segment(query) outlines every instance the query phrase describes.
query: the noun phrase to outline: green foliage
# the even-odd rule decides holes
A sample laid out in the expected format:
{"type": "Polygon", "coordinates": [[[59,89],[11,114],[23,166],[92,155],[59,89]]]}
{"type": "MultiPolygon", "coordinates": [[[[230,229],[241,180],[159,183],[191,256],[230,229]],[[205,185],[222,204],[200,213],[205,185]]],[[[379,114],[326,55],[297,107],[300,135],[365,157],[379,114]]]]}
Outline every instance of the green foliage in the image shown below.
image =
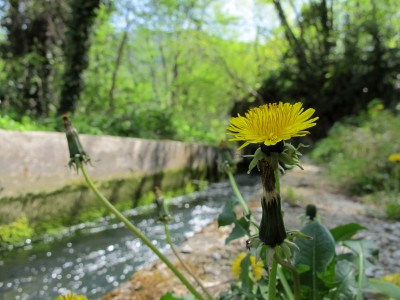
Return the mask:
{"type": "Polygon", "coordinates": [[[28,131],[32,130],[41,131],[48,131],[52,129],[52,126],[47,126],[36,121],[34,121],[28,116],[23,116],[18,122],[15,118],[14,120],[10,115],[0,115],[0,129],[13,130],[28,131]]]}
{"type": "Polygon", "coordinates": [[[294,259],[294,264],[304,270],[310,271],[315,277],[317,273],[322,273],[326,271],[326,269],[333,258],[335,254],[335,246],[333,237],[327,228],[318,222],[314,221],[306,225],[302,230],[303,233],[313,238],[310,240],[303,240],[299,239],[295,241],[301,252],[295,252],[294,259]],[[302,268],[306,265],[306,269],[302,268]]]}
{"type": "Polygon", "coordinates": [[[8,245],[14,245],[23,243],[27,239],[31,238],[33,235],[33,230],[29,224],[27,217],[22,217],[14,222],[8,225],[4,225],[0,226],[0,247],[4,247],[8,245]]]}
{"type": "MultiPolygon", "coordinates": [[[[272,249],[258,242],[257,234],[250,237],[251,214],[245,218],[236,216],[235,208],[236,204],[235,200],[230,200],[226,204],[218,219],[219,226],[236,224],[226,242],[247,235],[249,239],[246,244],[250,248],[250,253],[261,260],[263,265],[267,266],[271,263],[269,254],[273,251],[275,259],[284,254],[286,259],[279,274],[277,290],[278,299],[295,299],[290,287],[293,283],[298,282],[298,294],[303,299],[361,299],[364,291],[377,289],[388,295],[396,294],[396,288],[383,284],[378,287],[374,288],[366,278],[365,271],[373,262],[378,250],[372,241],[353,238],[357,233],[366,228],[356,223],[341,225],[330,230],[318,221],[310,221],[301,229],[302,234],[288,235],[290,239],[295,237],[294,241],[299,249],[292,258],[285,242],[279,246],[272,249]],[[245,230],[241,230],[239,235],[238,224],[239,222],[245,230]]],[[[240,274],[238,283],[232,284],[230,292],[224,292],[219,299],[266,299],[268,295],[268,281],[271,279],[263,274],[260,280],[255,281],[252,276],[250,265],[250,254],[248,254],[240,263],[240,274]]],[[[237,272],[237,261],[235,260],[231,268],[237,272]]],[[[269,277],[271,273],[269,268],[269,277]]]]}
{"type": "Polygon", "coordinates": [[[34,0],[22,6],[10,1],[14,9],[9,9],[3,16],[0,53],[0,91],[1,109],[7,113],[17,112],[17,121],[23,116],[38,117],[38,122],[59,129],[59,121],[49,123],[45,120],[77,106],[73,120],[79,120],[81,132],[88,133],[216,142],[224,137],[226,120],[233,105],[233,114],[242,113],[249,107],[265,101],[290,100],[302,100],[306,105],[315,107],[320,118],[318,126],[312,131],[322,137],[331,125],[342,116],[356,113],[374,98],[385,99],[385,104],[393,106],[398,94],[396,72],[400,63],[398,32],[400,24],[393,1],[351,1],[336,3],[325,1],[303,1],[292,6],[280,5],[281,1],[255,1],[251,23],[223,11],[224,3],[220,1],[145,1],[134,9],[129,1],[112,2],[92,0],[83,5],[78,1],[57,1],[48,5],[34,0]],[[265,15],[271,15],[274,8],[283,27],[265,23],[265,15]],[[243,33],[242,22],[254,24],[255,36],[243,33]]]}
{"type": "Polygon", "coordinates": [[[400,203],[398,203],[398,199],[397,198],[397,202],[393,203],[388,203],[386,206],[386,213],[389,218],[395,220],[400,220],[400,203]]]}
{"type": "Polygon", "coordinates": [[[227,244],[232,241],[240,238],[246,236],[251,237],[250,230],[249,216],[244,217],[240,218],[237,218],[236,213],[236,207],[240,202],[235,198],[230,198],[225,204],[223,209],[221,213],[218,217],[218,227],[224,226],[228,226],[234,224],[234,226],[231,232],[227,238],[226,237],[225,243],[227,244]]]}
{"type": "Polygon", "coordinates": [[[392,1],[302,1],[302,7],[293,4],[292,8],[283,1],[271,1],[282,25],[274,33],[280,43],[276,45],[280,53],[275,57],[279,62],[279,67],[266,72],[261,86],[257,90],[257,96],[250,94],[235,105],[232,114],[241,113],[251,106],[283,99],[303,102],[305,106],[315,108],[319,117],[318,126],[312,130],[313,136],[319,138],[324,136],[329,128],[337,121],[346,116],[357,114],[360,110],[366,108],[371,100],[378,98],[384,99],[385,106],[394,106],[400,95],[396,82],[397,70],[400,65],[399,37],[400,22],[397,13],[397,5],[392,1]]]}
{"type": "Polygon", "coordinates": [[[238,239],[245,236],[249,236],[250,234],[250,224],[247,218],[243,217],[234,221],[234,223],[235,225],[232,231],[225,241],[226,244],[230,242],[231,241],[238,239]]]}
{"type": "Polygon", "coordinates": [[[225,202],[225,203],[222,211],[218,217],[218,225],[219,227],[223,226],[227,226],[233,224],[236,220],[236,218],[235,207],[238,203],[237,199],[232,198],[225,202]]]}
{"type": "Polygon", "coordinates": [[[329,231],[336,242],[339,242],[350,239],[353,236],[359,231],[364,230],[368,229],[367,228],[356,223],[348,223],[350,224],[341,225],[334,228],[329,231]]]}
{"type": "Polygon", "coordinates": [[[318,162],[326,166],[327,171],[335,183],[351,192],[359,194],[369,192],[375,192],[383,190],[389,191],[394,191],[396,183],[395,170],[396,165],[388,160],[389,155],[400,151],[400,130],[400,118],[388,110],[376,110],[372,109],[367,113],[363,113],[354,119],[351,119],[345,123],[338,123],[329,132],[328,137],[319,142],[312,153],[312,157],[318,162]]]}
{"type": "Polygon", "coordinates": [[[64,71],[62,77],[62,81],[60,101],[58,109],[58,114],[70,113],[74,112],[82,90],[83,85],[82,74],[88,65],[88,54],[90,46],[90,39],[91,27],[95,21],[98,8],[100,4],[100,0],[89,0],[82,2],[79,0],[73,0],[69,2],[71,11],[67,23],[67,28],[65,36],[66,41],[63,49],[65,60],[64,71]]]}

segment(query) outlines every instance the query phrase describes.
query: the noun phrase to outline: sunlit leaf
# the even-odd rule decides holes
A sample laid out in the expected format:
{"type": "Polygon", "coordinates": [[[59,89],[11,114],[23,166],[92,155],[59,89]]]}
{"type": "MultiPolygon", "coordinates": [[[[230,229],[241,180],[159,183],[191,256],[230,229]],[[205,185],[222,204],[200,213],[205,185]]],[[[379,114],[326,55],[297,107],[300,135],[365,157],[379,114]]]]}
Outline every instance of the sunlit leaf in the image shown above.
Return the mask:
{"type": "Polygon", "coordinates": [[[348,223],[350,224],[341,225],[334,228],[330,229],[330,231],[333,237],[336,242],[347,240],[351,238],[353,236],[359,231],[367,229],[367,228],[356,223],[348,223]]]}
{"type": "Polygon", "coordinates": [[[218,217],[218,227],[230,225],[236,221],[235,205],[236,207],[237,202],[234,198],[230,198],[229,200],[225,202],[225,204],[221,213],[218,217]]]}
{"type": "Polygon", "coordinates": [[[241,219],[235,221],[235,226],[232,231],[230,235],[226,238],[225,242],[226,244],[233,240],[240,238],[244,236],[248,236],[250,235],[249,228],[250,224],[249,221],[242,217],[241,219]]]}

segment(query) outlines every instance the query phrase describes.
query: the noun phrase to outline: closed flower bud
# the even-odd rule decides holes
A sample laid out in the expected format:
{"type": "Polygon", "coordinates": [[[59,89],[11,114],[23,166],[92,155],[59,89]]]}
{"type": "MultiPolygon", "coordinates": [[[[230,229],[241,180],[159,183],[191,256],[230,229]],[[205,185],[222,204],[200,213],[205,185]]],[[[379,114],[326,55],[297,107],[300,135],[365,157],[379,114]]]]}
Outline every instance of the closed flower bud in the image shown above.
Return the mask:
{"type": "Polygon", "coordinates": [[[317,212],[317,207],[315,205],[311,204],[310,204],[306,206],[306,215],[311,221],[315,219],[317,212]]]}
{"type": "Polygon", "coordinates": [[[265,159],[260,162],[261,166],[263,190],[263,194],[261,202],[262,206],[262,217],[259,229],[259,239],[265,244],[273,248],[274,247],[282,244],[286,237],[286,232],[283,220],[281,208],[281,201],[279,193],[275,190],[275,182],[274,169],[265,159]]]}
{"type": "Polygon", "coordinates": [[[73,167],[77,169],[81,166],[82,163],[86,163],[90,162],[90,158],[84,150],[79,138],[77,130],[73,126],[67,115],[64,115],[63,118],[65,128],[69,151],[70,157],[69,163],[69,167],[73,167]]]}
{"type": "Polygon", "coordinates": [[[159,188],[160,187],[155,187],[155,193],[156,199],[155,197],[155,202],[157,209],[160,221],[165,222],[167,223],[173,219],[171,215],[169,213],[168,209],[162,196],[161,191],[159,188]]]}

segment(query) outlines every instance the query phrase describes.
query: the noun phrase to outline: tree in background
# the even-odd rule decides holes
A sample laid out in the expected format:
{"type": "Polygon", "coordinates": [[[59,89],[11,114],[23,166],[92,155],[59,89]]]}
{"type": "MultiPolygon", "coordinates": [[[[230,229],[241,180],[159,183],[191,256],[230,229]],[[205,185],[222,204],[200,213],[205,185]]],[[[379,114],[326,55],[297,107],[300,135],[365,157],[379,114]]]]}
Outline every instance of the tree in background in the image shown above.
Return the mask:
{"type": "Polygon", "coordinates": [[[71,0],[70,5],[70,9],[71,13],[67,22],[67,27],[66,38],[64,48],[64,61],[65,69],[62,78],[62,83],[60,101],[58,109],[58,115],[70,112],[70,113],[74,112],[82,90],[83,84],[82,77],[83,71],[88,67],[88,53],[90,45],[89,40],[91,28],[95,20],[97,10],[100,4],[100,0],[87,0],[83,1],[77,0],[71,0]]]}
{"type": "Polygon", "coordinates": [[[66,9],[64,2],[60,0],[47,2],[30,0],[11,0],[2,4],[3,17],[1,23],[5,30],[5,37],[0,45],[0,53],[2,60],[2,69],[0,93],[3,107],[9,108],[20,115],[28,114],[37,117],[47,116],[56,107],[53,100],[58,92],[56,83],[61,71],[59,67],[60,57],[60,49],[63,39],[65,29],[64,16],[66,9]]]}
{"type": "Polygon", "coordinates": [[[3,25],[6,30],[2,37],[0,86],[1,108],[8,113],[16,112],[20,117],[26,114],[44,119],[66,112],[72,112],[82,132],[100,134],[210,141],[214,142],[224,137],[224,125],[229,114],[243,113],[250,107],[269,101],[290,100],[303,102],[308,106],[316,107],[320,120],[317,136],[321,137],[334,122],[345,116],[355,114],[374,98],[381,98],[387,106],[394,105],[399,95],[397,73],[399,66],[399,21],[396,17],[396,3],[390,0],[310,1],[260,1],[252,1],[251,14],[240,6],[237,16],[226,10],[230,4],[222,0],[189,0],[101,1],[52,1],[44,7],[41,0],[8,0],[3,9],[3,25]],[[36,29],[28,29],[37,23],[36,29]]]}
{"type": "Polygon", "coordinates": [[[324,136],[333,123],[345,116],[356,114],[367,106],[372,99],[379,98],[389,107],[395,104],[399,97],[399,91],[396,87],[398,72],[400,66],[399,39],[400,22],[397,17],[397,4],[392,1],[326,1],[311,1],[301,6],[301,11],[293,5],[295,20],[290,19],[282,1],[273,0],[273,5],[282,25],[282,32],[287,44],[281,57],[281,67],[266,77],[258,92],[262,97],[255,98],[255,103],[250,102],[254,97],[250,95],[235,105],[232,111],[233,116],[251,106],[267,101],[274,101],[284,99],[300,100],[308,106],[315,107],[320,118],[317,137],[324,136]]]}

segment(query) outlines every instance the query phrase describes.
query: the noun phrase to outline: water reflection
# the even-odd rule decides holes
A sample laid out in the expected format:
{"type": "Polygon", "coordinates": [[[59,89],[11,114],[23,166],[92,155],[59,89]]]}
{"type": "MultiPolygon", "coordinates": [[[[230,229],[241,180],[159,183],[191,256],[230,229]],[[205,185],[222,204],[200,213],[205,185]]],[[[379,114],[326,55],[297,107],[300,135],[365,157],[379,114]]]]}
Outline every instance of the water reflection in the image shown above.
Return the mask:
{"type": "MultiPolygon", "coordinates": [[[[100,299],[101,295],[114,288],[130,277],[133,272],[157,258],[120,223],[111,218],[105,218],[94,223],[79,224],[70,230],[70,234],[52,239],[48,238],[46,243],[32,244],[30,240],[25,247],[12,252],[2,252],[0,259],[0,300],[45,299],[53,299],[56,295],[71,290],[76,293],[85,294],[91,299],[100,299]]],[[[228,181],[213,184],[205,190],[188,195],[173,198],[170,207],[170,211],[175,217],[174,222],[170,224],[170,230],[175,243],[178,244],[194,234],[213,221],[220,211],[226,199],[233,196],[228,181]]],[[[146,209],[129,211],[128,216],[150,239],[162,251],[167,251],[163,225],[155,221],[156,217],[146,209]]],[[[237,179],[244,195],[249,196],[254,190],[254,182],[259,182],[248,176],[242,176],[237,179]]]]}

